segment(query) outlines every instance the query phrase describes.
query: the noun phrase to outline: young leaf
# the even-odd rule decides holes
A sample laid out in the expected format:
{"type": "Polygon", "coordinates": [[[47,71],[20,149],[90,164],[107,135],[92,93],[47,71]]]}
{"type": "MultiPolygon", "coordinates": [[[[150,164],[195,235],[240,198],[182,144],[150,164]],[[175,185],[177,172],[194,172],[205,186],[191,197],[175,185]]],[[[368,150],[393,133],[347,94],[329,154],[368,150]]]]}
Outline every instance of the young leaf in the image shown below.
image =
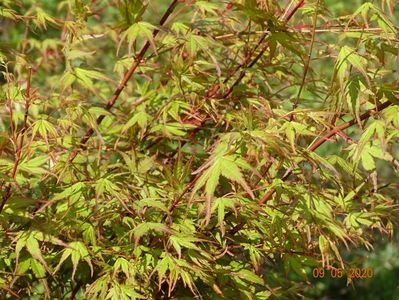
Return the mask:
{"type": "Polygon", "coordinates": [[[367,60],[359,55],[354,49],[350,47],[345,45],[341,49],[339,54],[337,58],[336,66],[337,74],[339,81],[342,87],[345,86],[345,81],[346,73],[350,64],[360,72],[364,77],[371,87],[367,73],[367,60]]]}

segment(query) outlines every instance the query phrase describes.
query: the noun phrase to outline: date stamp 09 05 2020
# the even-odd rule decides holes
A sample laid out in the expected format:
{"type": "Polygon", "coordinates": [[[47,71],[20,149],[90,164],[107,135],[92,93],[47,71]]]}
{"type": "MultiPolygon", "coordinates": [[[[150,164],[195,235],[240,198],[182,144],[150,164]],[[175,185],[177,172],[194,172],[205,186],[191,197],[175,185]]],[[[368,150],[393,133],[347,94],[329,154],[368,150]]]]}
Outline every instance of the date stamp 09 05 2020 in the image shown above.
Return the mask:
{"type": "Polygon", "coordinates": [[[332,278],[336,278],[338,279],[344,277],[348,279],[363,279],[372,278],[374,274],[373,269],[371,268],[353,268],[345,269],[345,270],[341,268],[332,268],[326,269],[321,267],[319,268],[314,268],[312,271],[312,276],[315,278],[323,278],[328,275],[332,278]]]}

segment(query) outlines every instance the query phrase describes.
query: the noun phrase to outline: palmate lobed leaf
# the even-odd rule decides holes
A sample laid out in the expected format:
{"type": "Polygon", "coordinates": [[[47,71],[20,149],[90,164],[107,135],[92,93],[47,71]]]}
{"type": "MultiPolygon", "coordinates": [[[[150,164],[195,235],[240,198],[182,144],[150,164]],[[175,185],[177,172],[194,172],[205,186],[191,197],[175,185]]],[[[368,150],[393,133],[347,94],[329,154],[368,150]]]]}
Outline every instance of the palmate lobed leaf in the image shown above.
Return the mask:
{"type": "Polygon", "coordinates": [[[337,58],[336,67],[338,78],[342,86],[344,86],[346,75],[349,65],[354,66],[362,75],[369,83],[369,79],[367,73],[367,59],[359,55],[356,50],[348,46],[343,46],[341,49],[337,58]]]}
{"type": "MultiPolygon", "coordinates": [[[[219,180],[221,175],[233,182],[236,182],[241,185],[248,194],[254,199],[254,196],[252,191],[246,182],[238,165],[236,162],[236,157],[232,155],[222,155],[224,146],[218,147],[215,150],[214,158],[211,157],[205,165],[204,165],[194,173],[198,173],[205,169],[194,185],[191,198],[193,198],[196,192],[205,186],[205,194],[206,198],[205,203],[205,225],[209,224],[211,216],[213,199],[215,191],[219,183],[219,180]]],[[[239,160],[240,165],[246,168],[251,167],[246,163],[243,160],[239,160]]]]}
{"type": "Polygon", "coordinates": [[[220,159],[221,166],[221,174],[225,177],[240,184],[244,189],[251,197],[253,199],[254,199],[254,195],[251,189],[246,182],[241,171],[236,162],[236,158],[233,156],[226,156],[220,159]]]}
{"type": "Polygon", "coordinates": [[[93,70],[89,70],[81,68],[75,68],[74,70],[74,74],[72,74],[76,77],[77,81],[85,87],[89,89],[93,89],[94,85],[92,79],[101,80],[105,81],[109,80],[107,76],[98,71],[93,70]]]}
{"type": "MultiPolygon", "coordinates": [[[[254,198],[253,192],[252,191],[246,182],[241,171],[241,170],[236,162],[236,157],[232,155],[217,157],[210,161],[210,165],[202,174],[198,179],[193,189],[192,195],[205,185],[205,193],[208,198],[214,197],[213,196],[216,188],[219,182],[220,175],[221,175],[234,182],[239,183],[250,196],[254,198]]],[[[249,166],[246,164],[244,164],[241,159],[238,163],[242,166],[249,166]]]]}
{"type": "Polygon", "coordinates": [[[50,158],[46,155],[42,155],[34,158],[29,158],[31,159],[26,158],[22,160],[19,166],[19,169],[26,172],[37,175],[44,174],[46,173],[46,169],[42,167],[49,159],[50,158]]]}
{"type": "Polygon", "coordinates": [[[133,44],[137,39],[138,37],[142,38],[150,43],[152,47],[155,52],[157,51],[154,39],[152,33],[152,31],[157,27],[147,22],[141,21],[138,22],[133,24],[127,29],[127,30],[123,32],[120,38],[120,42],[117,49],[117,55],[119,52],[119,50],[122,43],[126,38],[128,42],[128,50],[130,54],[133,44]]]}
{"type": "Polygon", "coordinates": [[[35,136],[37,132],[46,140],[47,140],[47,136],[49,135],[52,137],[57,137],[57,132],[54,126],[49,122],[46,120],[42,119],[37,121],[32,125],[32,135],[35,136]]]}
{"type": "Polygon", "coordinates": [[[81,242],[70,242],[64,250],[62,255],[53,273],[54,273],[58,272],[61,266],[68,257],[70,257],[73,267],[72,274],[72,278],[74,278],[76,271],[80,261],[82,259],[89,265],[91,273],[91,276],[93,276],[93,265],[92,265],[89,253],[85,245],[81,242]]]}
{"type": "Polygon", "coordinates": [[[133,233],[136,241],[138,241],[138,239],[152,231],[163,233],[161,232],[168,232],[170,231],[166,225],[161,223],[149,222],[144,222],[146,223],[141,223],[137,226],[134,228],[133,233]]]}

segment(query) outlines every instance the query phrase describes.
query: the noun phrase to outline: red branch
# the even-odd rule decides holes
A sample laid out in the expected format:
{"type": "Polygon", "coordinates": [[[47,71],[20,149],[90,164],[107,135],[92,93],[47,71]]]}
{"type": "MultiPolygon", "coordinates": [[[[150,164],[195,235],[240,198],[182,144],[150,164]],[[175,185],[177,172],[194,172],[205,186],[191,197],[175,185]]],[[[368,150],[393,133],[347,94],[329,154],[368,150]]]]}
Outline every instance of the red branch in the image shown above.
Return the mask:
{"type": "MultiPolygon", "coordinates": [[[[221,99],[226,99],[233,91],[235,87],[239,84],[246,74],[246,70],[242,70],[236,80],[230,87],[221,97],[221,99]]],[[[268,42],[266,42],[259,53],[258,54],[246,67],[250,68],[258,62],[258,61],[269,47],[269,46],[268,42]]],[[[293,16],[298,10],[304,4],[305,0],[301,0],[289,13],[285,19],[283,20],[284,24],[288,23],[293,16]]],[[[267,36],[267,35],[271,32],[267,30],[263,35],[257,44],[254,48],[250,53],[251,57],[254,54],[257,49],[267,36]]],[[[242,64],[244,65],[241,65],[236,69],[234,73],[235,73],[241,68],[245,66],[247,64],[242,64]]],[[[229,79],[233,76],[231,76],[226,79],[229,79]]],[[[225,83],[228,81],[226,80],[223,82],[225,83]]],[[[221,87],[217,85],[218,89],[221,87]]],[[[217,90],[216,93],[214,90],[214,94],[216,94],[217,90]]]]}
{"type": "MultiPolygon", "coordinates": [[[[15,159],[13,168],[10,177],[11,180],[14,180],[16,176],[18,167],[20,162],[24,139],[24,135],[27,129],[28,125],[27,123],[31,98],[31,85],[32,73],[32,69],[30,66],[28,73],[27,86],[25,94],[25,108],[24,117],[21,130],[16,137],[17,141],[19,136],[19,142],[16,149],[15,154],[15,159]]],[[[11,195],[11,189],[13,183],[9,182],[3,194],[2,201],[0,205],[0,213],[1,213],[6,203],[9,199],[11,195]]]]}
{"type": "MultiPolygon", "coordinates": [[[[147,40],[136,57],[134,61],[129,69],[124,76],[122,80],[104,108],[108,111],[113,107],[122,91],[126,87],[128,82],[142,61],[144,56],[151,44],[149,40],[147,40]]],[[[72,150],[69,160],[71,163],[77,155],[80,149],[83,149],[90,138],[94,134],[94,129],[90,128],[83,137],[82,137],[78,146],[73,152],[72,150]]],[[[162,26],[173,12],[177,5],[181,1],[177,0],[173,0],[173,2],[171,3],[161,19],[159,25],[162,26]]],[[[97,125],[101,124],[106,115],[100,115],[97,119],[97,125]]],[[[158,28],[153,31],[153,38],[155,38],[159,32],[158,28]]]]}
{"type": "MultiPolygon", "coordinates": [[[[178,206],[184,195],[192,188],[199,177],[198,175],[191,180],[182,192],[173,202],[169,209],[169,213],[172,213],[174,209],[178,206]]],[[[240,73],[236,80],[229,88],[219,99],[226,99],[233,91],[235,87],[239,84],[246,74],[246,70],[244,68],[240,73]]],[[[269,46],[268,42],[265,42],[261,50],[255,58],[249,63],[247,65],[242,64],[237,67],[234,72],[236,72],[245,65],[249,68],[255,65],[263,55],[269,46]]],[[[293,16],[304,3],[306,1],[302,0],[289,12],[287,17],[283,21],[285,25],[293,16]]],[[[262,44],[264,40],[270,32],[269,30],[266,30],[264,34],[258,42],[250,52],[250,55],[254,54],[257,48],[262,44]]],[[[209,98],[217,94],[221,86],[216,84],[209,89],[207,93],[207,97],[209,98]]],[[[191,137],[194,138],[196,134],[200,131],[205,120],[204,118],[196,129],[195,128],[191,134],[191,137]]],[[[234,75],[230,75],[225,82],[233,76],[234,75]]],[[[167,216],[165,216],[164,219],[165,220],[167,216]]]]}
{"type": "MultiPolygon", "coordinates": [[[[314,151],[336,134],[358,123],[358,119],[354,118],[353,119],[336,127],[332,129],[319,139],[311,145],[310,145],[308,149],[311,153],[314,151]]],[[[360,120],[362,121],[369,118],[373,114],[382,110],[388,107],[394,103],[387,101],[366,112],[360,116],[360,120]]],[[[273,188],[268,192],[260,199],[259,203],[263,205],[269,200],[276,190],[273,188]]],[[[282,181],[286,181],[291,174],[293,170],[289,169],[284,175],[281,179],[282,181]]]]}
{"type": "Polygon", "coordinates": [[[291,19],[294,14],[295,14],[298,9],[304,5],[305,1],[306,0],[301,0],[301,1],[297,3],[297,4],[290,12],[287,17],[287,21],[291,19]]]}

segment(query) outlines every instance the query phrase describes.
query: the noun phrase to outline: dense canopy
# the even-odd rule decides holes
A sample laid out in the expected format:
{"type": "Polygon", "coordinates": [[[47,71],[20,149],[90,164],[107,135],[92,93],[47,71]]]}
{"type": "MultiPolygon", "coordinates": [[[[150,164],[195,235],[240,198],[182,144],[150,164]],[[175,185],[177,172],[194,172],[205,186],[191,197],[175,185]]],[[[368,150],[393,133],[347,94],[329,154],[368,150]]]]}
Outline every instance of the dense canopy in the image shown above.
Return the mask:
{"type": "MultiPolygon", "coordinates": [[[[202,1],[188,0],[1,0],[0,8],[0,299],[319,299],[331,290],[343,297],[356,287],[360,293],[366,282],[387,299],[396,299],[398,283],[390,272],[379,285],[372,281],[385,271],[368,263],[367,258],[387,243],[394,250],[398,217],[399,161],[398,10],[393,1],[271,0],[202,1]]],[[[399,274],[399,263],[389,259],[397,249],[383,258],[399,274]]],[[[374,294],[365,292],[365,300],[374,294]]]]}

